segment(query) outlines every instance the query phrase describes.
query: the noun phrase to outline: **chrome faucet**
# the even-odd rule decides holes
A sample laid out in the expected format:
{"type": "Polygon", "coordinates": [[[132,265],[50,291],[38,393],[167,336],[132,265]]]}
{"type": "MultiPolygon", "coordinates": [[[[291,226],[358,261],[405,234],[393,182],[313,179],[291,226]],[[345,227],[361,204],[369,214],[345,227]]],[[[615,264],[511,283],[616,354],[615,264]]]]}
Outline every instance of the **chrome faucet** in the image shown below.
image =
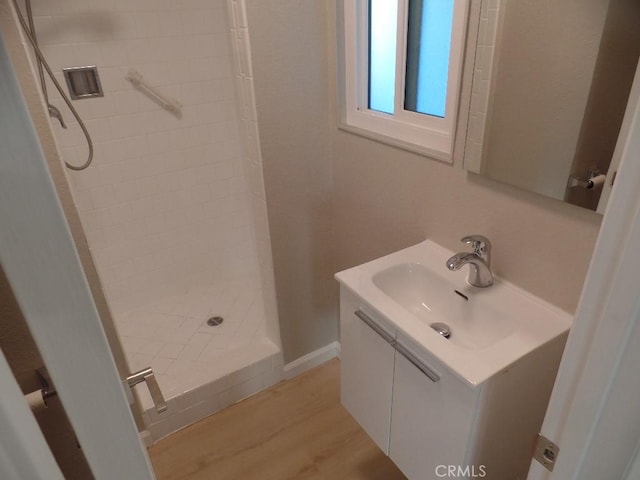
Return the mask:
{"type": "Polygon", "coordinates": [[[479,235],[470,235],[462,238],[461,241],[472,246],[474,252],[462,252],[455,255],[448,259],[446,263],[448,269],[452,271],[458,270],[468,264],[470,268],[468,279],[470,285],[482,288],[488,287],[493,284],[493,275],[490,269],[490,261],[491,243],[486,237],[479,235]]]}

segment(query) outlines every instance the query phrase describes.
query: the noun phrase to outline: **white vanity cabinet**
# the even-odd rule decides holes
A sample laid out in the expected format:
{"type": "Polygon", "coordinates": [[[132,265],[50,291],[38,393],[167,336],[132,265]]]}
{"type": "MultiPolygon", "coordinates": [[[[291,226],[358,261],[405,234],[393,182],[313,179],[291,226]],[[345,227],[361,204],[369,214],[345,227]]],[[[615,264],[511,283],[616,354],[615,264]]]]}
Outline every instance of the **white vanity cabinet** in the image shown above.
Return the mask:
{"type": "Polygon", "coordinates": [[[342,402],[345,407],[410,480],[429,480],[437,478],[480,478],[522,480],[526,478],[534,449],[572,320],[571,315],[497,276],[490,288],[475,288],[467,282],[467,272],[447,270],[446,263],[455,253],[427,240],[418,244],[337,273],[341,289],[341,338],[342,402]],[[451,334],[448,339],[438,334],[436,323],[445,325],[451,334]]]}
{"type": "Polygon", "coordinates": [[[463,379],[345,287],[341,289],[341,400],[344,406],[378,445],[410,480],[436,479],[451,466],[469,474],[463,478],[525,479],[534,443],[542,421],[565,340],[565,335],[530,353],[479,385],[471,384],[463,379]]]}
{"type": "MultiPolygon", "coordinates": [[[[341,303],[341,402],[386,455],[389,451],[389,430],[391,411],[394,359],[394,349],[384,337],[374,331],[367,323],[357,316],[356,312],[366,316],[366,309],[353,296],[343,297],[341,303]]],[[[383,334],[389,335],[388,331],[395,335],[395,330],[385,323],[378,321],[379,328],[387,330],[383,334]]]]}
{"type": "Polygon", "coordinates": [[[471,440],[471,433],[474,416],[475,392],[434,359],[414,347],[409,339],[398,333],[397,343],[408,349],[413,361],[424,365],[437,375],[434,379],[430,378],[399,351],[396,351],[393,384],[389,456],[409,479],[436,478],[436,468],[440,465],[465,465],[468,446],[471,440]]]}
{"type": "Polygon", "coordinates": [[[473,392],[438,362],[417,353],[411,342],[386,321],[373,313],[354,296],[343,290],[341,297],[341,402],[386,455],[411,479],[427,478],[421,472],[433,472],[438,465],[459,465],[465,460],[466,442],[459,440],[469,438],[473,409],[473,392]],[[416,364],[428,370],[429,378],[416,364]]]}

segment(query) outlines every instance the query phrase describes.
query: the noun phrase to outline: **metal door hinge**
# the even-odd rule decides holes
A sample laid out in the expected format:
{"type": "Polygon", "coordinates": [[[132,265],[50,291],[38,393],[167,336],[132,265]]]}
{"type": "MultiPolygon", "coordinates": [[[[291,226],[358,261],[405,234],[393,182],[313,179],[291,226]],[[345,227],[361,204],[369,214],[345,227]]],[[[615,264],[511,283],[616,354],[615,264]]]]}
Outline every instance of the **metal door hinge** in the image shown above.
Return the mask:
{"type": "Polygon", "coordinates": [[[553,471],[559,452],[559,447],[554,443],[541,434],[539,432],[534,453],[533,458],[543,465],[548,471],[553,471]]]}

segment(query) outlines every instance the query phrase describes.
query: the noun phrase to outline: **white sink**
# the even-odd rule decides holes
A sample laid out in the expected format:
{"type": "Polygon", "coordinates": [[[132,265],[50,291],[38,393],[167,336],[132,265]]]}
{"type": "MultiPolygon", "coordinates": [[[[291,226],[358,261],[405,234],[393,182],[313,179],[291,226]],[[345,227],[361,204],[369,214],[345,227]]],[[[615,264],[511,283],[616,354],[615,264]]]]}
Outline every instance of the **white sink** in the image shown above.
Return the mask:
{"type": "MultiPolygon", "coordinates": [[[[433,271],[419,263],[405,263],[389,267],[373,275],[372,281],[378,288],[412,314],[429,326],[437,322],[445,323],[451,329],[451,336],[447,339],[452,343],[463,348],[474,349],[485,348],[499,341],[513,333],[516,327],[514,322],[510,320],[510,312],[487,300],[486,295],[475,296],[476,287],[467,286],[463,287],[452,283],[453,277],[439,276],[433,271]]],[[[442,268],[445,274],[449,272],[442,263],[442,268]]]]}
{"type": "Polygon", "coordinates": [[[486,288],[473,287],[466,282],[468,266],[454,273],[446,268],[445,261],[454,253],[428,240],[417,245],[336,274],[338,281],[366,302],[366,306],[384,317],[399,330],[410,337],[419,345],[435,355],[468,383],[476,385],[504,369],[523,356],[566,332],[570,326],[572,318],[568,313],[497,277],[493,286],[486,288]],[[436,322],[443,322],[451,329],[451,336],[446,339],[429,326],[436,322]]]}

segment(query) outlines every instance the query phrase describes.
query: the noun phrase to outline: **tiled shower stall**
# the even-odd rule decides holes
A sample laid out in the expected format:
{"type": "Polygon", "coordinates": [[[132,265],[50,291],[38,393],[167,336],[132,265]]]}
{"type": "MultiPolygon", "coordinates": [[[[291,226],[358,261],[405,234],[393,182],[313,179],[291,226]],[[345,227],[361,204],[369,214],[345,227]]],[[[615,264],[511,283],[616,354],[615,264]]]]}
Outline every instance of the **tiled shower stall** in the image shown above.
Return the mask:
{"type": "MultiPolygon", "coordinates": [[[[244,0],[119,0],[111,2],[92,0],[33,0],[35,27],[44,54],[63,86],[62,68],[96,64],[105,97],[73,101],[96,144],[93,164],[84,171],[67,171],[72,192],[131,370],[152,366],[170,406],[168,414],[156,415],[149,396],[140,390],[148,428],[155,439],[279,380],[282,370],[270,248],[244,0]],[[150,85],[182,105],[180,116],[167,111],[125,79],[131,68],[137,70],[150,85]],[[224,318],[222,325],[211,327],[206,321],[215,315],[224,318]]],[[[51,119],[62,158],[73,165],[84,164],[88,151],[81,131],[49,81],[50,101],[63,112],[68,129],[51,119]]]]}

